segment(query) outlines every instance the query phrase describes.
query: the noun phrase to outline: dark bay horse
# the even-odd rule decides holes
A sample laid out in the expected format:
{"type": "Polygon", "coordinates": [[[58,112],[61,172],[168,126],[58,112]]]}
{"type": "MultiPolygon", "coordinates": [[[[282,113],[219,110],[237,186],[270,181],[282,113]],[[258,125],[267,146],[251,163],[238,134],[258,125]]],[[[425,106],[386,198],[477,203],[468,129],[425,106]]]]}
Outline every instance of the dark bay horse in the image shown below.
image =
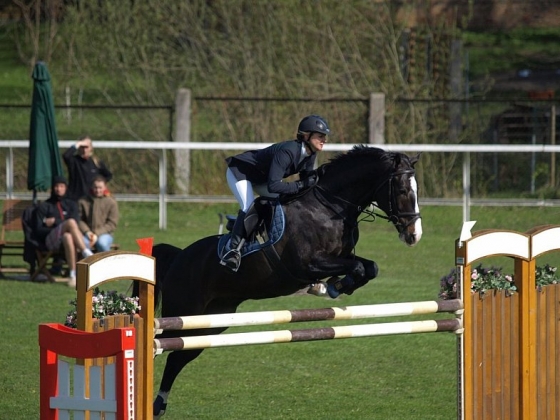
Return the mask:
{"type": "MultiPolygon", "coordinates": [[[[226,313],[233,313],[243,301],[289,295],[319,280],[335,276],[345,276],[349,280],[342,292],[349,294],[377,275],[377,266],[374,262],[355,255],[354,250],[358,237],[358,217],[372,202],[383,211],[396,228],[400,239],[411,247],[420,240],[422,233],[414,166],[419,158],[365,146],[357,146],[347,153],[339,155],[318,169],[319,181],[314,187],[282,204],[286,222],[284,235],[274,246],[279,260],[274,264],[261,251],[244,257],[239,271],[235,273],[220,265],[217,250],[219,236],[205,237],[182,250],[167,244],[155,245],[153,255],[156,259],[156,290],[161,291],[161,308],[163,317],[226,313]]],[[[200,354],[202,350],[172,351],[168,356],[158,395],[154,403],[154,418],[158,418],[165,412],[168,396],[174,381],[182,369],[200,354]]],[[[222,333],[226,328],[208,330],[174,331],[163,332],[166,337],[222,333]]]]}

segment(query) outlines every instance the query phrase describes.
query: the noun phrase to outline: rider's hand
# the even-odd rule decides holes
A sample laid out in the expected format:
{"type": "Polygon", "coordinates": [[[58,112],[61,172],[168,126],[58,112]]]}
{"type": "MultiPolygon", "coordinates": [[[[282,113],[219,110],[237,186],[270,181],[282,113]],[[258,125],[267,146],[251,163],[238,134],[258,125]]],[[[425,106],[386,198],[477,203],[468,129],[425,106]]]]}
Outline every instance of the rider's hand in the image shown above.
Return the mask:
{"type": "Polygon", "coordinates": [[[317,174],[313,174],[308,177],[302,179],[298,181],[298,189],[302,190],[300,189],[308,188],[316,184],[317,180],[317,174]]]}

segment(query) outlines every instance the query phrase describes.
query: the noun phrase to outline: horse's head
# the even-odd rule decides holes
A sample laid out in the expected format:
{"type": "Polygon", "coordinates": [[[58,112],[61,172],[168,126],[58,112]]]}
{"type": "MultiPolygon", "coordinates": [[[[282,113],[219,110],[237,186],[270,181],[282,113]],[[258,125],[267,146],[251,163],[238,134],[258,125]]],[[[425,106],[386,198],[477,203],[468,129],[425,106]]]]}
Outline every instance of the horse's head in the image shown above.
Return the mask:
{"type": "Polygon", "coordinates": [[[420,241],[422,234],[422,228],[420,212],[418,202],[418,185],[415,176],[415,171],[414,166],[419,159],[419,154],[413,157],[408,157],[407,155],[399,153],[391,153],[393,160],[393,167],[386,181],[379,186],[375,198],[379,207],[387,214],[388,218],[395,226],[399,233],[399,238],[409,246],[414,246],[420,241]]]}
{"type": "Polygon", "coordinates": [[[415,177],[415,171],[414,166],[419,159],[419,155],[411,157],[401,153],[387,152],[379,148],[363,146],[356,146],[347,153],[339,155],[318,169],[319,178],[318,189],[330,193],[330,200],[338,206],[349,208],[348,213],[355,217],[367,206],[372,202],[386,213],[387,217],[378,215],[391,221],[399,232],[399,238],[409,246],[415,245],[421,239],[422,229],[418,201],[418,187],[415,177]]]}

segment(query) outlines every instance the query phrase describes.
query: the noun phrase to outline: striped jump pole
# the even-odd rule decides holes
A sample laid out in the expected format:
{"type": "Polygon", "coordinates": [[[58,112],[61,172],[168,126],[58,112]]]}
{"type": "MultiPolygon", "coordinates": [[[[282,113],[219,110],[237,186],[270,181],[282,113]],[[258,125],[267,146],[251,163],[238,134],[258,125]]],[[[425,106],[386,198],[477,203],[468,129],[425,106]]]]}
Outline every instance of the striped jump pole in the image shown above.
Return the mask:
{"type": "Polygon", "coordinates": [[[462,325],[459,318],[448,319],[404,322],[341,326],[311,329],[256,332],[213,335],[154,339],[154,349],[156,354],[160,354],[165,351],[187,350],[231,346],[262,344],[267,344],[352,338],[389,335],[452,331],[458,334],[462,333],[462,325]]]}
{"type": "Polygon", "coordinates": [[[164,330],[186,330],[242,326],[265,325],[301,322],[331,320],[345,320],[382,317],[415,315],[439,313],[454,313],[463,309],[461,300],[426,301],[341,307],[295,310],[286,310],[206,315],[160,318],[154,319],[154,327],[158,335],[164,330]]]}

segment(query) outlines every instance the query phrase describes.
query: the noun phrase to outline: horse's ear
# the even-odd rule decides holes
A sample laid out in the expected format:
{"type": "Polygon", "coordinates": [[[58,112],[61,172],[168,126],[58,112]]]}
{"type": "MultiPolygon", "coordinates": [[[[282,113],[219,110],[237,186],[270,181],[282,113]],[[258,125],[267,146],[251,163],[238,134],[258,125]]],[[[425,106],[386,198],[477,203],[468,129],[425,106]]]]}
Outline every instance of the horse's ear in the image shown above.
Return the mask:
{"type": "Polygon", "coordinates": [[[421,152],[416,155],[417,156],[410,157],[410,162],[413,167],[415,166],[415,165],[419,160],[421,153],[421,152]]]}

